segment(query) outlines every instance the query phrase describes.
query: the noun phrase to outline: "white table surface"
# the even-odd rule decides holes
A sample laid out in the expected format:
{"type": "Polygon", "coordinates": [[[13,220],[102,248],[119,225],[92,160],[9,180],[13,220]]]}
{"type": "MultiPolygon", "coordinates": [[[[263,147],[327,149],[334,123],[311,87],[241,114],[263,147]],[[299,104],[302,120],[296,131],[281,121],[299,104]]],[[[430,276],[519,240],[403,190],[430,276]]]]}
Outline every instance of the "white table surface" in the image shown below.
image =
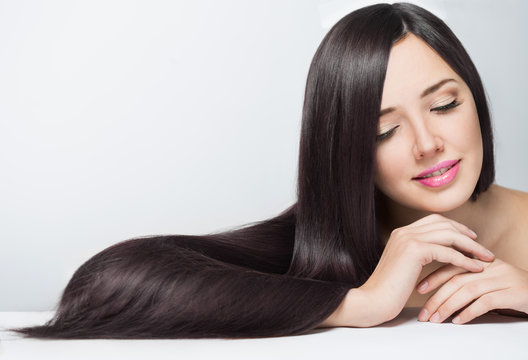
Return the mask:
{"type": "Polygon", "coordinates": [[[418,322],[416,318],[419,309],[404,309],[396,319],[381,326],[366,329],[350,328],[321,329],[305,335],[274,338],[234,340],[212,339],[186,340],[47,340],[25,339],[4,330],[7,327],[41,324],[51,317],[52,312],[0,312],[0,360],[79,359],[221,359],[270,359],[274,360],[281,359],[429,359],[528,359],[528,320],[489,313],[467,325],[455,325],[448,322],[438,324],[418,322]]]}

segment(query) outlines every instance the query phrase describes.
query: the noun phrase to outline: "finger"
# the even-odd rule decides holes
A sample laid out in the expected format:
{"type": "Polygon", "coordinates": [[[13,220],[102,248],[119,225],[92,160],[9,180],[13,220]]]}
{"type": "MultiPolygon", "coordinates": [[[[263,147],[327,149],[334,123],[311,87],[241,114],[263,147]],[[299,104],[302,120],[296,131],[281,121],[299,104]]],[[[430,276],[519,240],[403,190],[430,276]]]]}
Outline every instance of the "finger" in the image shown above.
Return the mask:
{"type": "Polygon", "coordinates": [[[484,261],[492,261],[494,257],[493,253],[479,243],[464,235],[451,230],[445,229],[446,230],[441,230],[425,232],[419,238],[424,241],[437,243],[446,246],[451,246],[463,252],[474,255],[484,261]]]}
{"type": "Polygon", "coordinates": [[[455,227],[458,231],[466,235],[472,239],[474,240],[479,236],[474,231],[465,225],[455,221],[448,219],[450,224],[455,227]]]}
{"type": "Polygon", "coordinates": [[[460,232],[474,239],[478,236],[475,232],[465,225],[451,219],[445,217],[439,214],[433,214],[428,216],[427,216],[416,221],[411,225],[416,226],[420,226],[434,224],[448,224],[460,232]]]}
{"type": "Polygon", "coordinates": [[[476,300],[453,319],[452,322],[456,324],[464,324],[492,310],[500,308],[508,308],[510,307],[509,303],[511,299],[516,297],[514,291],[510,289],[500,290],[488,293],[482,296],[476,300]]]}
{"type": "Polygon", "coordinates": [[[461,309],[475,300],[480,298],[486,294],[504,289],[504,287],[494,279],[484,279],[482,280],[473,280],[460,287],[458,290],[453,293],[435,310],[434,307],[429,308],[430,304],[427,304],[428,310],[432,315],[430,319],[431,322],[442,322],[455,312],[461,309]]]}
{"type": "Polygon", "coordinates": [[[433,314],[435,314],[440,306],[454,293],[462,287],[468,280],[464,277],[465,273],[461,275],[455,275],[446,283],[433,295],[428,299],[422,308],[418,316],[418,320],[423,321],[429,321],[433,314]]]}
{"type": "Polygon", "coordinates": [[[440,222],[436,222],[428,224],[424,224],[419,226],[410,227],[409,231],[415,234],[421,234],[434,232],[439,231],[448,231],[459,234],[464,235],[474,241],[474,236],[470,232],[462,231],[450,222],[448,221],[442,221],[440,222]]]}
{"type": "Polygon", "coordinates": [[[455,249],[440,245],[436,244],[429,244],[428,251],[429,249],[429,259],[425,259],[427,263],[434,261],[451,264],[461,267],[469,271],[474,272],[481,272],[484,268],[481,262],[475,259],[472,259],[464,255],[455,249]]]}
{"type": "Polygon", "coordinates": [[[425,294],[435,289],[449,280],[454,276],[459,274],[466,273],[467,270],[457,266],[450,264],[441,267],[425,277],[426,278],[422,279],[416,287],[417,291],[421,294],[425,294]]]}

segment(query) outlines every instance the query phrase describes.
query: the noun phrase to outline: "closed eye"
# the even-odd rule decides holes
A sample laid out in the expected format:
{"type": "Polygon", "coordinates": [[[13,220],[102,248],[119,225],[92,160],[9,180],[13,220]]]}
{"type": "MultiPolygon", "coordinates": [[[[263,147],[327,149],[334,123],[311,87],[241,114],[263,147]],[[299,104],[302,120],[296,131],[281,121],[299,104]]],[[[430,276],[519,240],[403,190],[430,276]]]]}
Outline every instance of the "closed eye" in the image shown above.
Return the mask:
{"type": "Polygon", "coordinates": [[[398,125],[384,133],[380,134],[377,135],[376,140],[379,142],[385,140],[389,138],[399,126],[400,125],[398,125]]]}
{"type": "Polygon", "coordinates": [[[444,105],[431,109],[431,111],[434,111],[438,113],[444,113],[460,105],[462,103],[460,103],[455,99],[450,103],[446,105],[444,105]]]}

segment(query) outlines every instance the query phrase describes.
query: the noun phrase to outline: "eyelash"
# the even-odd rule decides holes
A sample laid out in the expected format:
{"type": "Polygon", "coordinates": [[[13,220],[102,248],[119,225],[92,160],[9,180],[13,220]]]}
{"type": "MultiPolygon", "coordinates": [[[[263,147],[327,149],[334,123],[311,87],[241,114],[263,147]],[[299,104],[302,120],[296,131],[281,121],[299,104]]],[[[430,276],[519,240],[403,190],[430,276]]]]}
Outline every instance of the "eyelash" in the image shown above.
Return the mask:
{"type": "Polygon", "coordinates": [[[379,141],[379,142],[389,138],[399,126],[400,125],[398,125],[386,132],[378,135],[376,137],[377,141],[379,141]]]}
{"type": "Polygon", "coordinates": [[[460,103],[455,99],[450,103],[446,105],[441,106],[431,109],[431,111],[435,111],[439,113],[444,113],[460,105],[460,103]]]}
{"type": "MultiPolygon", "coordinates": [[[[434,111],[441,114],[445,113],[454,108],[460,105],[460,104],[456,99],[451,102],[451,103],[431,109],[431,111],[434,111]]],[[[394,132],[399,126],[399,125],[395,127],[384,133],[377,135],[376,139],[379,142],[387,139],[391,137],[394,132]]]]}

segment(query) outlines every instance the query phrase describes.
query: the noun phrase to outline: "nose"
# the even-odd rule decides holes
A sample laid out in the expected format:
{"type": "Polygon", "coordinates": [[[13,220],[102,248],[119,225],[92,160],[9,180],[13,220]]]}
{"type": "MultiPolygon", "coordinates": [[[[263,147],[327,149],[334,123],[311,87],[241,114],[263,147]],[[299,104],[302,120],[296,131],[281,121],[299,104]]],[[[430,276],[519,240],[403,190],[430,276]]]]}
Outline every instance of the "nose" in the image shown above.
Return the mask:
{"type": "Polygon", "coordinates": [[[424,123],[415,128],[415,141],[413,147],[413,154],[417,160],[432,156],[437,153],[444,151],[444,145],[443,141],[441,137],[428,130],[424,123]]]}

